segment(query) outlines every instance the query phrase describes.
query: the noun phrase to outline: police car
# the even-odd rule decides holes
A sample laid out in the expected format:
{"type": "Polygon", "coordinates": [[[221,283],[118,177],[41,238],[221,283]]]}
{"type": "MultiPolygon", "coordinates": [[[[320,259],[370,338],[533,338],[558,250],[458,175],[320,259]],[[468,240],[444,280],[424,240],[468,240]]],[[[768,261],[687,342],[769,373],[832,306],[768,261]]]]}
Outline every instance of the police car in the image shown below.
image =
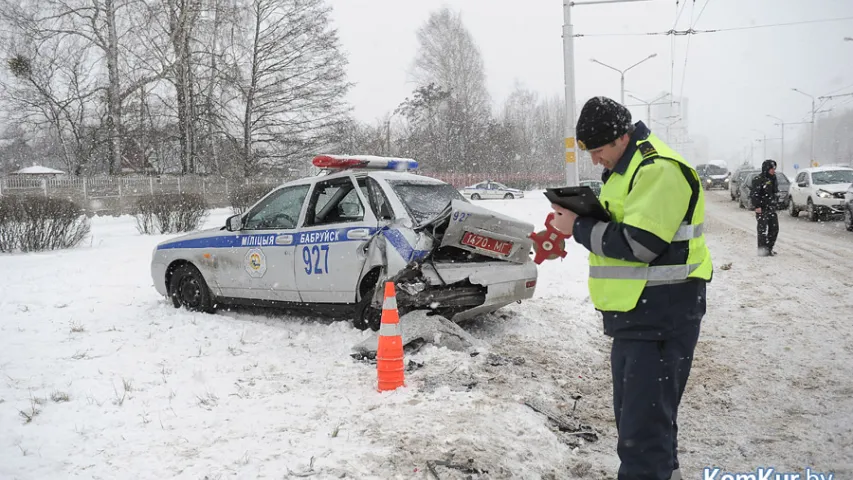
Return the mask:
{"type": "Polygon", "coordinates": [[[231,216],[222,227],[181,236],[160,243],[153,253],[151,271],[156,291],[172,299],[174,306],[211,313],[220,305],[307,307],[314,311],[344,307],[353,315],[353,325],[360,329],[379,328],[384,281],[394,281],[400,313],[424,308],[457,322],[533,297],[538,271],[530,256],[533,225],[469,203],[453,186],[433,178],[410,172],[418,167],[414,160],[371,156],[320,155],[313,159],[313,165],[323,170],[320,175],[286,183],[270,192],[242,214],[231,216]]]}

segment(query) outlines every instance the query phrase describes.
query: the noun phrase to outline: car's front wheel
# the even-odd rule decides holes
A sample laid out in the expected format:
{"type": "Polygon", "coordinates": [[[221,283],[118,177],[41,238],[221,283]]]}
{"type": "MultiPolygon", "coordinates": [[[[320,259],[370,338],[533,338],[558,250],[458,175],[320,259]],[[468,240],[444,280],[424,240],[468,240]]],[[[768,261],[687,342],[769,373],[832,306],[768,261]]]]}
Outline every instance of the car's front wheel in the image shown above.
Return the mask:
{"type": "Polygon", "coordinates": [[[471,195],[471,200],[480,200],[480,195],[476,193],[475,193],[471,195]]]}
{"type": "Polygon", "coordinates": [[[360,330],[366,330],[369,328],[374,331],[378,331],[381,324],[381,320],[382,310],[375,308],[372,304],[372,299],[375,293],[374,287],[367,291],[358,304],[356,308],[355,316],[352,323],[354,327],[360,330]]]}
{"type": "Polygon", "coordinates": [[[791,217],[797,217],[799,213],[799,211],[794,202],[792,197],[790,195],[788,198],[788,211],[791,217]]]}
{"type": "Polygon", "coordinates": [[[813,222],[819,221],[819,217],[817,209],[814,204],[811,198],[807,199],[807,207],[808,219],[813,222]]]}
{"type": "Polygon", "coordinates": [[[213,306],[213,297],[202,275],[195,266],[188,264],[183,264],[176,268],[171,276],[169,284],[169,295],[172,300],[174,306],[177,308],[183,307],[191,311],[198,311],[211,313],[215,310],[213,306]]]}
{"type": "Polygon", "coordinates": [[[505,193],[504,199],[509,200],[510,200],[514,199],[514,195],[511,193],[507,193],[506,195],[505,193]]]}

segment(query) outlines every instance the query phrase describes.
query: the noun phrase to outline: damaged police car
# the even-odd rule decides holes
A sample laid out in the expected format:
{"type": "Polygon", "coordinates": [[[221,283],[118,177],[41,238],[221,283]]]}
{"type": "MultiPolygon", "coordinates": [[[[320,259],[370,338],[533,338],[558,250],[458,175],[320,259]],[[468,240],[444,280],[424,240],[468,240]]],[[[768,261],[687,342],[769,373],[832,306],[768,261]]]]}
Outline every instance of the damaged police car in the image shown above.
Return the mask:
{"type": "Polygon", "coordinates": [[[417,167],[415,160],[368,156],[320,155],[312,163],[326,174],[290,182],[274,189],[244,213],[230,217],[224,227],[189,234],[160,243],[153,254],[151,270],[156,291],[171,298],[175,307],[211,312],[221,305],[306,307],[314,311],[344,308],[353,315],[353,325],[361,329],[380,327],[383,282],[395,281],[399,311],[429,310],[454,321],[464,320],[533,297],[538,271],[530,256],[533,225],[469,203],[454,187],[439,180],[409,172],[417,167]]]}

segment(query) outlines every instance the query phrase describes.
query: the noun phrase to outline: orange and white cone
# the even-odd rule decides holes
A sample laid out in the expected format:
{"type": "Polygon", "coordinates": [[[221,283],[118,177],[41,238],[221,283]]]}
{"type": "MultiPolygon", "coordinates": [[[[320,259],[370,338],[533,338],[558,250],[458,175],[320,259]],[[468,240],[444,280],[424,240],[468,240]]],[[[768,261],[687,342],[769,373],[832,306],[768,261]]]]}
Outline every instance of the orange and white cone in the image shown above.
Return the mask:
{"type": "Polygon", "coordinates": [[[379,332],[377,354],[376,358],[377,362],[378,390],[382,391],[393,390],[404,385],[405,368],[403,359],[404,355],[400,323],[394,282],[386,282],[383,307],[379,332]]]}

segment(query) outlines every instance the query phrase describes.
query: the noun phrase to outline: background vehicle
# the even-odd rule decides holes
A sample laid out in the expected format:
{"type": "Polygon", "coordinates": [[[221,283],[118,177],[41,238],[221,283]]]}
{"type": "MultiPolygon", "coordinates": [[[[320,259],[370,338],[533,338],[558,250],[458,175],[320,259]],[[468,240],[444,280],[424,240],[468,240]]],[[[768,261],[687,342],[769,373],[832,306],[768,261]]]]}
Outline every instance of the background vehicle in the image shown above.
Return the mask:
{"type": "MultiPolygon", "coordinates": [[[[740,207],[752,210],[755,208],[751,200],[751,192],[753,180],[761,173],[759,172],[748,173],[743,181],[740,183],[738,201],[740,207]]],[[[777,210],[784,210],[788,208],[790,181],[784,173],[776,172],[778,191],[776,200],[777,210]]]]}
{"type": "Polygon", "coordinates": [[[737,170],[730,179],[729,185],[731,200],[734,201],[739,201],[740,197],[740,186],[747,175],[758,173],[761,171],[750,166],[748,167],[743,167],[737,170]]]}
{"type": "Polygon", "coordinates": [[[346,308],[355,314],[354,325],[359,328],[379,328],[384,281],[395,281],[400,312],[422,309],[433,311],[457,322],[533,297],[538,271],[531,258],[533,225],[469,203],[454,187],[436,179],[397,170],[403,160],[378,157],[341,157],[324,155],[314,159],[315,165],[332,173],[289,182],[274,190],[242,214],[229,217],[224,227],[189,234],[161,242],[154,251],[150,270],[158,293],[171,297],[175,306],[211,312],[219,304],[298,307],[314,310],[346,308]]]}
{"type": "Polygon", "coordinates": [[[703,187],[709,190],[714,188],[725,189],[729,187],[731,173],[726,162],[721,160],[713,160],[706,164],[701,164],[696,166],[696,170],[702,182],[703,187]]]}
{"type": "Polygon", "coordinates": [[[853,182],[853,168],[847,167],[815,167],[801,170],[797,175],[795,180],[790,189],[790,195],[789,214],[796,217],[802,209],[808,212],[808,218],[812,221],[816,221],[823,215],[840,215],[844,213],[845,193],[853,182]]]}
{"type": "Polygon", "coordinates": [[[599,196],[603,185],[603,182],[599,180],[583,180],[579,182],[579,186],[588,186],[592,189],[596,196],[599,196]]]}
{"type": "Polygon", "coordinates": [[[845,226],[848,231],[853,231],[853,183],[845,193],[844,216],[845,226]]]}
{"type": "Polygon", "coordinates": [[[524,198],[524,193],[522,190],[510,188],[503,184],[491,181],[485,181],[474,185],[466,187],[461,190],[462,195],[473,200],[488,199],[507,199],[524,198]]]}

